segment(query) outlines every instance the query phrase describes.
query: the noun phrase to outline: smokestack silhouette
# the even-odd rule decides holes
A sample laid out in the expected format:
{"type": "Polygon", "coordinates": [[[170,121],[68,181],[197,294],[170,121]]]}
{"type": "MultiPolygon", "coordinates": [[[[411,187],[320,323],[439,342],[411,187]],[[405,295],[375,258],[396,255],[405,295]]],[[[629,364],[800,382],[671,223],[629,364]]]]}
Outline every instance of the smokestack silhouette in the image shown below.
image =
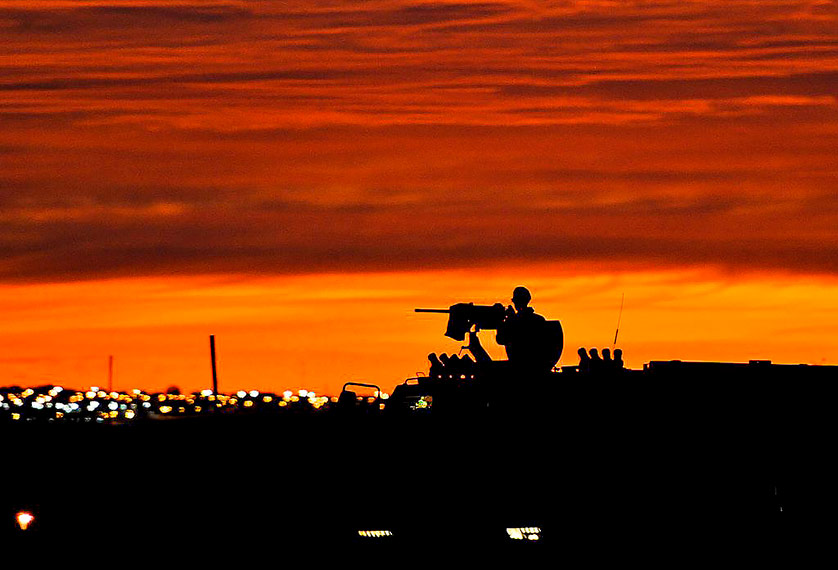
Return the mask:
{"type": "Polygon", "coordinates": [[[113,392],[113,355],[109,355],[108,374],[108,392],[113,392]]]}
{"type": "Polygon", "coordinates": [[[214,335],[210,335],[210,346],[211,358],[212,372],[213,384],[212,389],[214,394],[218,393],[217,371],[216,360],[216,356],[215,339],[214,335]]]}

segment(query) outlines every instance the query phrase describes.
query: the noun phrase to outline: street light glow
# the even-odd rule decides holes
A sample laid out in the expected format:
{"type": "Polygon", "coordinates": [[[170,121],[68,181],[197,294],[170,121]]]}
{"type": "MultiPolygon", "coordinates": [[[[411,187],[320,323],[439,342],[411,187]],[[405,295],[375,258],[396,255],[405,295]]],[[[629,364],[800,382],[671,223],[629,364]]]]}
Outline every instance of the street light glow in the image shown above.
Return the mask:
{"type": "Polygon", "coordinates": [[[27,530],[28,528],[34,520],[34,516],[30,513],[26,511],[21,511],[16,514],[16,521],[21,530],[27,530]]]}

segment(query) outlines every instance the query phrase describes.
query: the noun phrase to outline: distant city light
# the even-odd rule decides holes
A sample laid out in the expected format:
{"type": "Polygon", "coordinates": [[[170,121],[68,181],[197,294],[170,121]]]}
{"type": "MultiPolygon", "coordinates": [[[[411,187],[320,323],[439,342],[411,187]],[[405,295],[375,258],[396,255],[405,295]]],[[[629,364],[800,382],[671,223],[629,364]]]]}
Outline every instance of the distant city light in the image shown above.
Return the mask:
{"type": "Polygon", "coordinates": [[[377,538],[390,537],[394,534],[389,530],[359,530],[358,533],[359,536],[367,538],[377,538]]]}
{"type": "MultiPolygon", "coordinates": [[[[246,410],[250,413],[268,414],[294,410],[311,413],[335,409],[340,406],[340,398],[319,395],[313,391],[303,389],[296,391],[287,390],[278,394],[256,390],[242,390],[231,395],[214,393],[210,389],[188,394],[148,393],[135,389],[125,392],[95,390],[79,391],[48,386],[36,388],[0,388],[0,420],[23,421],[43,421],[119,423],[144,419],[158,419],[176,416],[204,416],[210,414],[233,414],[246,410]]],[[[358,397],[357,404],[378,411],[385,409],[381,399],[366,397],[358,397]]],[[[381,393],[382,399],[387,394],[381,393]]]]}
{"type": "Polygon", "coordinates": [[[538,541],[541,537],[541,528],[537,527],[512,527],[506,529],[509,538],[515,540],[521,540],[538,541]]]}

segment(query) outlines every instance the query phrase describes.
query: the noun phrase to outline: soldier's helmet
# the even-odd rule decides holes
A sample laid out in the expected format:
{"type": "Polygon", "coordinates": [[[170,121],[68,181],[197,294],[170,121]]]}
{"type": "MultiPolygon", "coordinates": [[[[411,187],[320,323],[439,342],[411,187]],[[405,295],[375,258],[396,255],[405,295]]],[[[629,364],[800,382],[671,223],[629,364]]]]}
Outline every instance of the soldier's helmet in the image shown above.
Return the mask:
{"type": "Polygon", "coordinates": [[[531,299],[531,295],[529,291],[525,287],[519,286],[514,289],[512,297],[512,301],[517,304],[519,303],[525,306],[529,303],[531,299]]]}

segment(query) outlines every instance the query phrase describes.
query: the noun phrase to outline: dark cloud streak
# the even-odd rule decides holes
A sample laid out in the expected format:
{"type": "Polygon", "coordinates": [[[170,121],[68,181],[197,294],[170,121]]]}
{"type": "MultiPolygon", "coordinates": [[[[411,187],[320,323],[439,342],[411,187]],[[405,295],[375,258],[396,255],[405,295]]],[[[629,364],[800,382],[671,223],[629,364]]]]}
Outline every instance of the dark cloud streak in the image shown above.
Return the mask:
{"type": "Polygon", "coordinates": [[[794,200],[770,204],[758,199],[723,195],[700,198],[640,198],[615,204],[593,197],[561,196],[568,204],[552,207],[483,206],[480,218],[471,216],[471,204],[457,202],[436,207],[366,205],[328,206],[276,200],[243,204],[226,202],[177,208],[165,215],[132,203],[125,206],[95,206],[90,216],[56,215],[37,222],[38,215],[24,215],[17,221],[6,220],[0,236],[0,279],[7,281],[51,281],[108,276],[227,272],[281,273],[458,267],[518,259],[585,261],[601,265],[629,263],[672,267],[705,264],[740,270],[778,270],[829,273],[838,270],[838,236],[830,223],[838,204],[833,195],[822,194],[802,203],[794,200]],[[795,226],[794,219],[807,218],[805,232],[795,226]],[[18,236],[29,233],[27,241],[18,236]]]}

